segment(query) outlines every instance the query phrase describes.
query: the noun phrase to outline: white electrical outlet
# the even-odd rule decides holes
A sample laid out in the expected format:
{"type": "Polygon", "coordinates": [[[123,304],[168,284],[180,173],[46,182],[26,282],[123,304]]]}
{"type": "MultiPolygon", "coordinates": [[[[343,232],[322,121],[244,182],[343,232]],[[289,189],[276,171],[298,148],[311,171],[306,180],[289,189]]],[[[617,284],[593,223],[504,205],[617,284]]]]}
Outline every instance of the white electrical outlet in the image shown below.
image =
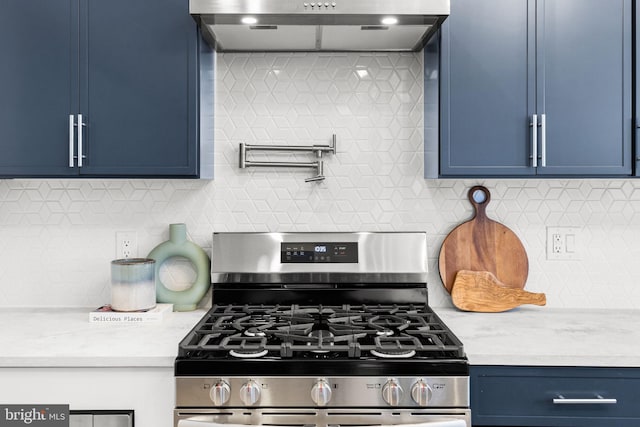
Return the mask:
{"type": "Polygon", "coordinates": [[[580,258],[579,249],[579,239],[580,241],[579,230],[577,227],[547,227],[547,260],[576,260],[580,258]]]}
{"type": "Polygon", "coordinates": [[[125,258],[133,258],[137,257],[137,233],[134,231],[121,231],[116,233],[116,258],[120,259],[125,258]]]}
{"type": "Polygon", "coordinates": [[[565,247],[563,235],[559,233],[554,233],[552,236],[552,253],[555,254],[561,254],[565,252],[565,247]]]}

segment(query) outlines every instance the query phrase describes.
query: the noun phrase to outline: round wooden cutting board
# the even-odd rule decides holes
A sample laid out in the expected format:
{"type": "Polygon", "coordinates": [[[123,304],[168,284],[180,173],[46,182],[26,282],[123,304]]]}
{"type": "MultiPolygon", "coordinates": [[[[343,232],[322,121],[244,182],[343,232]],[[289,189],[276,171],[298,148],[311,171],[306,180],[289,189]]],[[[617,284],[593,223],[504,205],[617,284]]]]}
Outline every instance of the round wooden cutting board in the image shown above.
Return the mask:
{"type": "Polygon", "coordinates": [[[475,210],[474,218],[458,226],[448,234],[443,243],[439,256],[439,269],[442,282],[450,294],[457,272],[461,270],[486,271],[493,273],[506,287],[524,289],[528,274],[528,260],[526,252],[521,242],[514,232],[502,224],[492,220],[486,216],[486,207],[490,200],[490,193],[488,189],[482,186],[473,186],[468,193],[468,197],[475,210]]]}

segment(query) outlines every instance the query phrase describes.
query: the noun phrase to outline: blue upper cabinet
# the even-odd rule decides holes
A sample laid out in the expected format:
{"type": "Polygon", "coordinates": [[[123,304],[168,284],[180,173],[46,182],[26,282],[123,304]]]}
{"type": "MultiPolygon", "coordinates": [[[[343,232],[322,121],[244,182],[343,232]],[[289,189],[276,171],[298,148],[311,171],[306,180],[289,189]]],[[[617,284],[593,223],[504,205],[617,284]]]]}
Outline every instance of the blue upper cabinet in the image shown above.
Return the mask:
{"type": "Polygon", "coordinates": [[[440,176],[630,176],[632,169],[631,128],[631,0],[488,0],[480,2],[472,0],[451,0],[451,14],[442,29],[441,62],[441,116],[440,176]]]}
{"type": "Polygon", "coordinates": [[[638,66],[638,61],[640,58],[640,33],[637,29],[640,24],[640,7],[635,7],[635,26],[636,30],[635,35],[636,39],[635,50],[635,56],[636,60],[635,69],[635,81],[636,95],[635,112],[636,116],[634,125],[635,129],[635,142],[636,146],[635,153],[636,156],[635,161],[636,166],[635,171],[636,176],[640,176],[640,95],[638,95],[638,88],[640,88],[640,70],[638,66]]]}
{"type": "Polygon", "coordinates": [[[172,175],[187,176],[196,174],[198,139],[197,107],[198,45],[197,27],[188,12],[188,0],[160,0],[146,1],[112,0],[106,1],[82,0],[80,4],[81,21],[80,32],[80,111],[86,114],[86,159],[81,172],[96,175],[172,175]]]}
{"type": "Polygon", "coordinates": [[[534,54],[531,48],[534,41],[529,38],[529,29],[535,22],[527,0],[451,0],[451,14],[442,27],[441,62],[441,150],[440,171],[442,175],[520,175],[533,173],[528,157],[530,153],[530,147],[527,143],[530,133],[526,122],[535,107],[534,81],[529,64],[533,64],[534,54]]]}
{"type": "Polygon", "coordinates": [[[631,86],[632,22],[631,0],[547,0],[538,3],[537,76],[537,111],[541,119],[545,119],[538,138],[546,137],[546,141],[541,141],[539,165],[546,159],[546,165],[538,168],[538,174],[599,175],[630,175],[632,168],[632,125],[631,114],[632,92],[631,86]]]}
{"type": "Polygon", "coordinates": [[[3,59],[0,64],[0,176],[62,176],[78,172],[69,168],[69,117],[78,107],[77,71],[78,67],[77,49],[78,35],[74,28],[78,15],[77,0],[5,0],[0,3],[0,51],[3,59]]]}
{"type": "Polygon", "coordinates": [[[0,139],[4,153],[0,161],[0,176],[12,177],[74,176],[103,177],[198,177],[198,29],[188,12],[188,0],[156,0],[152,2],[120,0],[103,1],[85,0],[6,0],[0,6],[0,45],[5,58],[12,58],[0,67],[0,87],[4,95],[0,101],[0,139]]]}

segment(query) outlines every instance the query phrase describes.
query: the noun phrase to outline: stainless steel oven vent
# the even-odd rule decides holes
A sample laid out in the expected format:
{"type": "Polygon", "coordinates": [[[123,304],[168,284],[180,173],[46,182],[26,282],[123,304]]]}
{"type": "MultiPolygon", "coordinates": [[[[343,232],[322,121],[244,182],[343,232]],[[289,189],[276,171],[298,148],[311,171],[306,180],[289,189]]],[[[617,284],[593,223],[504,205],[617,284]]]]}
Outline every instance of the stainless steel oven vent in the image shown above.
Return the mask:
{"type": "Polygon", "coordinates": [[[203,36],[217,51],[420,51],[450,13],[450,0],[338,0],[328,1],[300,0],[190,0],[190,13],[201,27],[203,36]]]}

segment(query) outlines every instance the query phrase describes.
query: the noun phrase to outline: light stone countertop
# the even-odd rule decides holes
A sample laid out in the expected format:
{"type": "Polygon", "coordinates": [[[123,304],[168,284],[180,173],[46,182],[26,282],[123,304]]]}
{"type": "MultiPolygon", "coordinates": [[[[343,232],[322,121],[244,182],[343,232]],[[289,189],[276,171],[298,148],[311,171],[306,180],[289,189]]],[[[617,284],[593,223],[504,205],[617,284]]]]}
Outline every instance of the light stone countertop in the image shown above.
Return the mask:
{"type": "Polygon", "coordinates": [[[106,324],[89,322],[89,308],[1,308],[0,316],[0,368],[7,367],[173,367],[179,343],[204,314],[206,310],[197,310],[190,312],[167,313],[160,322],[149,322],[138,324],[106,324]]]}
{"type": "Polygon", "coordinates": [[[543,307],[523,306],[510,311],[501,313],[483,313],[463,312],[453,308],[434,308],[434,310],[458,338],[462,341],[471,365],[573,366],[610,367],[640,367],[640,310],[576,309],[550,309],[543,307]]]}
{"type": "MultiPolygon", "coordinates": [[[[579,310],[524,306],[505,313],[470,313],[451,308],[434,307],[434,310],[463,343],[470,363],[476,365],[579,366],[610,367],[640,367],[640,310],[579,310]]],[[[88,318],[89,308],[2,308],[0,314],[0,367],[172,367],[178,350],[178,344],[204,314],[205,310],[167,314],[161,322],[137,324],[111,324],[89,323],[88,318]]]]}

